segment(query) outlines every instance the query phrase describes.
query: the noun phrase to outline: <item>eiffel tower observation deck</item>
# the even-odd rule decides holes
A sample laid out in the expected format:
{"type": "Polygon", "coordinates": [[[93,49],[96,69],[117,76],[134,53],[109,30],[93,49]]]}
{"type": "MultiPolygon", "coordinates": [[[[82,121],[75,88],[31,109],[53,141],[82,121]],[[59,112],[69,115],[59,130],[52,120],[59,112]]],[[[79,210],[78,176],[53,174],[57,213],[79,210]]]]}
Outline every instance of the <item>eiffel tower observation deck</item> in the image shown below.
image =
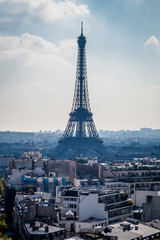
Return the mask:
{"type": "Polygon", "coordinates": [[[78,48],[78,53],[76,75],[75,88],[72,107],[69,118],[66,128],[62,137],[59,141],[53,155],[56,158],[70,158],[82,156],[103,157],[105,151],[104,150],[103,142],[100,138],[95,126],[93,119],[93,113],[92,115],[89,99],[88,87],[87,78],[86,55],[85,44],[86,46],[86,39],[83,33],[83,23],[81,23],[81,35],[77,38],[78,48]]]}

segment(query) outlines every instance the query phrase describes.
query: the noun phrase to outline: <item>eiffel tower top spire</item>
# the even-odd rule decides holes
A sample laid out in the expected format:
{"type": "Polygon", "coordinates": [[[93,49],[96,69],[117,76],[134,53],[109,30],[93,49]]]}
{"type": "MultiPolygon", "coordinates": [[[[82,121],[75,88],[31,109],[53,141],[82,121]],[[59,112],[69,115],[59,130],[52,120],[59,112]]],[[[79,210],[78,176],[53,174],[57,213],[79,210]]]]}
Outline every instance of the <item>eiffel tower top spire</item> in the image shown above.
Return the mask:
{"type": "Polygon", "coordinates": [[[83,22],[81,22],[81,35],[83,35],[83,22]]]}

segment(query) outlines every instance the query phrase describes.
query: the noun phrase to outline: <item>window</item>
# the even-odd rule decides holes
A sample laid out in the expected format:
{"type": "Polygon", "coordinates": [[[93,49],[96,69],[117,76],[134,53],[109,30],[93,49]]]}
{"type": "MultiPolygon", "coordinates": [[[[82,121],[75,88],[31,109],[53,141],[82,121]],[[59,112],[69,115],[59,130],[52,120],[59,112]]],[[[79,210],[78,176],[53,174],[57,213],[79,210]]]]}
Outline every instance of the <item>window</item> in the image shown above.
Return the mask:
{"type": "Polygon", "coordinates": [[[62,223],[62,227],[65,228],[65,223],[62,223]]]}
{"type": "Polygon", "coordinates": [[[74,204],[70,204],[69,207],[72,208],[76,208],[76,205],[74,204]]]}
{"type": "Polygon", "coordinates": [[[64,204],[64,207],[67,208],[69,207],[69,204],[64,204]]]}
{"type": "Polygon", "coordinates": [[[68,201],[68,198],[64,198],[64,201],[68,201]]]}

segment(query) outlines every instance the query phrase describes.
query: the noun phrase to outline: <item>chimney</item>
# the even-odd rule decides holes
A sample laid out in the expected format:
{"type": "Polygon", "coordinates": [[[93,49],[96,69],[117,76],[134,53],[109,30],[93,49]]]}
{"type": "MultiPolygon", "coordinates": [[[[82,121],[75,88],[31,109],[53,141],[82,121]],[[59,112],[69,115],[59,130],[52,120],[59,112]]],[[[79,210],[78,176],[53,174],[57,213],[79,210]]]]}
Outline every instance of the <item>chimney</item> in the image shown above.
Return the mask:
{"type": "Polygon", "coordinates": [[[35,166],[35,162],[33,158],[32,160],[32,170],[34,170],[35,166]]]}
{"type": "Polygon", "coordinates": [[[30,223],[30,227],[34,227],[35,226],[35,222],[31,221],[30,223]]]}
{"type": "Polygon", "coordinates": [[[136,225],[135,228],[135,230],[138,230],[138,225],[136,225]]]}
{"type": "Polygon", "coordinates": [[[48,226],[45,226],[45,232],[48,232],[49,228],[48,226]]]}

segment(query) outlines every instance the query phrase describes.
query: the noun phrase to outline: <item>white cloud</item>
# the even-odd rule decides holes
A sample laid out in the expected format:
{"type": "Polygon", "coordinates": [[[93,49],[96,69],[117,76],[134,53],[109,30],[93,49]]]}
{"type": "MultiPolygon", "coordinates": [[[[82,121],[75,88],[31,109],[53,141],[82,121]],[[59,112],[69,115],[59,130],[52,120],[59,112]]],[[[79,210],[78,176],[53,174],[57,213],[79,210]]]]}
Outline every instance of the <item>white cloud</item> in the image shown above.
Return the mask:
{"type": "Polygon", "coordinates": [[[64,128],[63,121],[66,116],[66,123],[72,99],[75,75],[75,66],[64,56],[71,55],[75,51],[74,46],[74,41],[69,39],[57,45],[47,41],[40,37],[26,33],[20,36],[6,36],[0,37],[0,71],[1,75],[0,82],[1,87],[0,100],[0,111],[3,115],[1,119],[1,127],[4,129],[8,129],[13,128],[20,129],[19,125],[24,127],[21,127],[28,130],[33,123],[34,128],[38,130],[42,128],[41,125],[45,124],[49,129],[64,128]],[[62,111],[60,106],[64,106],[62,111]]]}
{"type": "Polygon", "coordinates": [[[160,46],[160,42],[159,41],[155,36],[151,36],[145,43],[144,45],[145,47],[150,46],[154,46],[159,47],[160,46]]]}
{"type": "Polygon", "coordinates": [[[1,8],[3,8],[3,14],[10,16],[11,15],[12,16],[21,14],[39,17],[43,19],[45,21],[53,21],[57,20],[62,19],[66,20],[75,18],[76,17],[81,17],[87,15],[89,15],[89,11],[86,5],[77,5],[69,0],[60,1],[50,0],[0,0],[0,4],[2,4],[1,8]]]}
{"type": "Polygon", "coordinates": [[[45,51],[45,52],[49,51],[54,52],[56,48],[54,44],[46,41],[42,38],[38,36],[32,35],[28,33],[25,33],[18,37],[16,36],[1,36],[0,39],[0,50],[3,51],[1,50],[24,49],[29,49],[35,51],[45,51]]]}
{"type": "Polygon", "coordinates": [[[3,23],[7,23],[12,22],[13,19],[8,17],[0,17],[0,24],[3,23]]]}
{"type": "Polygon", "coordinates": [[[41,37],[29,34],[30,33],[25,33],[20,36],[0,36],[0,59],[3,59],[4,55],[9,57],[13,55],[13,53],[18,55],[20,52],[24,52],[28,53],[28,52],[36,54],[50,55],[54,56],[63,58],[62,59],[67,55],[73,53],[74,50],[75,52],[76,44],[75,40],[70,39],[66,39],[65,41],[60,42],[59,46],[57,46],[53,43],[49,42],[45,40],[41,37]]]}
{"type": "Polygon", "coordinates": [[[7,86],[8,83],[18,83],[21,87],[26,84],[40,83],[41,81],[43,86],[45,81],[51,81],[55,78],[55,81],[65,79],[68,73],[69,77],[73,70],[72,67],[72,59],[76,52],[76,48],[75,41],[71,39],[67,39],[59,44],[58,46],[53,43],[49,42],[38,36],[32,35],[28,33],[25,33],[20,36],[0,36],[0,67],[1,77],[0,81],[2,85],[7,86]]]}

